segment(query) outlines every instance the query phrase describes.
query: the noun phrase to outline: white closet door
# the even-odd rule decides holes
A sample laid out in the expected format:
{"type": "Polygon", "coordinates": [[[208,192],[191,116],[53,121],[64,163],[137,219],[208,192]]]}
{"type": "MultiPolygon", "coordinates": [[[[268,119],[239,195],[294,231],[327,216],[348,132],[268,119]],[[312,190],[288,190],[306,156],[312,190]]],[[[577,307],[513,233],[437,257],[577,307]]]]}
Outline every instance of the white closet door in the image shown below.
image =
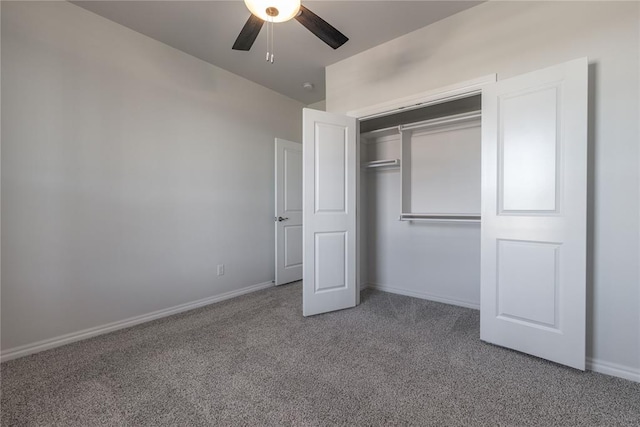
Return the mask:
{"type": "Polygon", "coordinates": [[[583,370],[585,365],[586,202],[588,61],[584,58],[488,85],[482,95],[482,218],[481,245],[481,339],[490,342],[583,370]]]}
{"type": "Polygon", "coordinates": [[[358,291],[356,281],[356,208],[357,202],[356,191],[358,167],[357,121],[353,118],[304,108],[303,113],[303,312],[306,316],[353,307],[357,304],[358,291]]]}

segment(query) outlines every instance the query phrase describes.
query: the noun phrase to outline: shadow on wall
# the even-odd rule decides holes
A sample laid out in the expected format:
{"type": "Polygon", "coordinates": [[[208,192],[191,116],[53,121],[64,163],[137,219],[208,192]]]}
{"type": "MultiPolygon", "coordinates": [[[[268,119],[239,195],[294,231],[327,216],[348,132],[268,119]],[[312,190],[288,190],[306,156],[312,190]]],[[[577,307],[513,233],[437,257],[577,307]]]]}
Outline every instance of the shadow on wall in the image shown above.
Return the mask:
{"type": "Polygon", "coordinates": [[[476,21],[490,23],[500,22],[499,28],[480,37],[475,36],[462,27],[450,23],[449,18],[431,25],[437,25],[437,30],[429,31],[418,30],[423,37],[402,36],[402,44],[396,40],[389,42],[384,48],[376,49],[376,66],[368,68],[362,76],[363,81],[371,84],[382,83],[386,84],[423,68],[431,61],[440,65],[445,62],[458,69],[468,67],[477,68],[477,64],[492,64],[491,57],[502,58],[507,51],[514,62],[527,61],[528,53],[521,49],[523,39],[510,39],[509,34],[525,34],[527,45],[535,44],[531,40],[540,43],[554,44],[553,32],[539,32],[540,26],[546,23],[539,20],[532,20],[528,10],[510,2],[501,2],[500,7],[477,9],[476,21]],[[461,39],[464,44],[464,56],[450,50],[451,46],[460,47],[461,39]],[[521,28],[525,22],[528,28],[521,28]]]}
{"type": "Polygon", "coordinates": [[[431,39],[415,44],[403,46],[403,50],[389,51],[385,51],[378,53],[377,66],[370,68],[368,75],[363,76],[367,82],[372,83],[387,82],[411,71],[414,71],[418,65],[424,63],[437,52],[440,47],[446,45],[442,41],[449,35],[444,33],[438,33],[438,38],[431,39]]]}

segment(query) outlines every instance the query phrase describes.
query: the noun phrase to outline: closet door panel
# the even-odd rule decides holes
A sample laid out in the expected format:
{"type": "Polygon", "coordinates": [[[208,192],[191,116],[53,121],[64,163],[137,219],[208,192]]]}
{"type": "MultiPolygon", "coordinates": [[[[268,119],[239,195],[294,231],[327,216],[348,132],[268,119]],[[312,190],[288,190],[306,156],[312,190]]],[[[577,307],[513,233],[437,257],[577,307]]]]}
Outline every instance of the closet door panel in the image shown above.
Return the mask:
{"type": "Polygon", "coordinates": [[[357,124],[354,118],[308,109],[303,109],[303,116],[303,280],[303,315],[308,316],[353,307],[358,303],[356,248],[357,244],[356,209],[357,204],[356,189],[359,172],[359,159],[357,141],[357,124]]]}
{"type": "Polygon", "coordinates": [[[583,370],[585,365],[586,257],[587,83],[587,58],[497,82],[483,89],[482,134],[481,315],[481,339],[490,342],[583,370]]]}

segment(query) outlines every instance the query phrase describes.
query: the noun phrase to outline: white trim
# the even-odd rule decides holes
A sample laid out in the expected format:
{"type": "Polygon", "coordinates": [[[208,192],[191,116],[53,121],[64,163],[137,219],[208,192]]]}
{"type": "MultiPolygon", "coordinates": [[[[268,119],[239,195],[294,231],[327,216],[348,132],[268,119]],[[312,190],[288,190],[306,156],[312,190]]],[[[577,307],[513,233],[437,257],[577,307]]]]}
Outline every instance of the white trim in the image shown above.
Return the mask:
{"type": "Polygon", "coordinates": [[[52,338],[16,347],[2,351],[0,355],[0,361],[3,362],[32,354],[68,344],[93,337],[154,320],[191,310],[201,307],[274,286],[273,281],[268,281],[236,290],[167,308],[145,314],[87,329],[62,335],[52,338]]]}
{"type": "Polygon", "coordinates": [[[586,361],[586,368],[591,371],[621,378],[640,383],[640,369],[617,364],[588,357],[586,361]]]}
{"type": "Polygon", "coordinates": [[[462,98],[481,93],[483,86],[497,81],[497,74],[490,74],[482,77],[427,91],[352,111],[348,112],[346,115],[360,119],[367,119],[379,116],[389,115],[399,110],[409,110],[429,105],[462,98]]]}
{"type": "Polygon", "coordinates": [[[412,291],[391,287],[391,286],[373,283],[368,283],[360,289],[368,288],[381,291],[428,300],[448,304],[472,309],[479,310],[481,304],[472,302],[459,300],[435,295],[427,293],[412,291]]]}

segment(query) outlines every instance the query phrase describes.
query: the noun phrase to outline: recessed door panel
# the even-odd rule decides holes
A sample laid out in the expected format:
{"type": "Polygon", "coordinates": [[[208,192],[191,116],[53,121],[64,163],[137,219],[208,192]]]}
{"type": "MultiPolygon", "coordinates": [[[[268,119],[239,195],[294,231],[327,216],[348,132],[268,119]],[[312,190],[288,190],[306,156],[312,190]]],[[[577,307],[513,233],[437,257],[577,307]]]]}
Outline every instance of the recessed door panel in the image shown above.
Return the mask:
{"type": "Polygon", "coordinates": [[[330,291],[338,289],[344,289],[347,284],[347,263],[346,265],[347,236],[347,232],[331,232],[329,233],[316,233],[315,238],[315,291],[318,292],[330,291]]]}
{"type": "Polygon", "coordinates": [[[522,241],[498,240],[497,303],[497,316],[503,318],[536,325],[557,328],[558,290],[558,262],[560,245],[552,243],[530,242],[522,241]]]}
{"type": "Polygon", "coordinates": [[[556,211],[556,173],[558,149],[557,142],[560,126],[557,113],[558,95],[558,88],[553,86],[515,94],[507,94],[499,98],[499,142],[501,169],[500,179],[502,211],[556,211]]]}
{"type": "Polygon", "coordinates": [[[303,227],[300,225],[284,226],[285,256],[284,267],[288,269],[301,266],[302,264],[302,235],[303,227]]]}
{"type": "Polygon", "coordinates": [[[323,122],[315,122],[315,201],[315,212],[345,212],[346,206],[346,163],[347,154],[346,127],[323,122]]]}
{"type": "Polygon", "coordinates": [[[302,153],[300,149],[285,148],[284,151],[284,198],[284,209],[285,213],[298,212],[302,212],[302,153]]]}

